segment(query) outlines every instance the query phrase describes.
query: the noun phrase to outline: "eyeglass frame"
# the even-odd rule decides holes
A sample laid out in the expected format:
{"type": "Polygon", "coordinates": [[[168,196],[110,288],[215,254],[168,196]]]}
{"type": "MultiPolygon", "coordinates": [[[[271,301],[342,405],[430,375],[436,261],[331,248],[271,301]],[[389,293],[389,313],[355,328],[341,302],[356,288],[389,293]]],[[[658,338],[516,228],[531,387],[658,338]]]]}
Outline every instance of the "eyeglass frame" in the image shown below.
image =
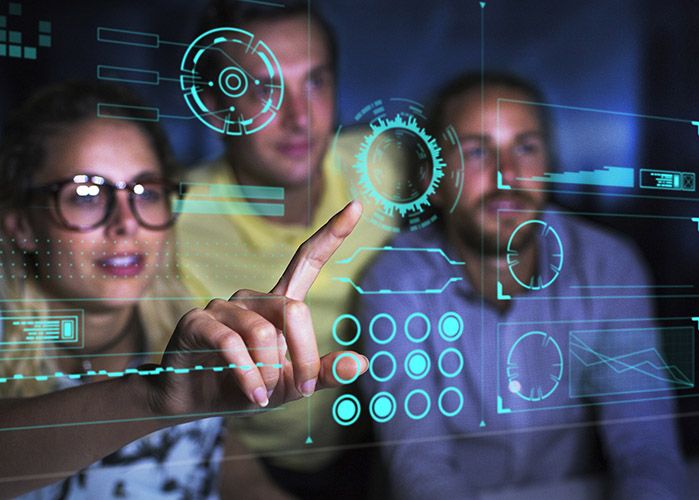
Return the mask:
{"type": "Polygon", "coordinates": [[[171,192],[177,193],[177,200],[183,200],[187,190],[186,185],[176,183],[162,177],[144,177],[130,181],[121,181],[113,182],[100,175],[88,173],[84,174],[77,174],[72,177],[29,188],[27,193],[31,196],[37,193],[51,193],[55,211],[59,224],[66,229],[77,232],[87,232],[95,229],[103,225],[113,216],[116,205],[116,191],[128,190],[128,201],[131,212],[138,224],[145,229],[154,230],[166,230],[174,224],[180,213],[172,212],[170,220],[164,225],[151,225],[144,222],[135,206],[135,196],[139,196],[133,191],[136,185],[153,182],[162,184],[171,192]],[[63,187],[71,183],[76,184],[86,184],[91,183],[108,188],[109,197],[104,216],[95,224],[85,227],[76,226],[69,224],[61,212],[59,194],[63,187]],[[84,178],[82,182],[77,179],[84,178]]]}

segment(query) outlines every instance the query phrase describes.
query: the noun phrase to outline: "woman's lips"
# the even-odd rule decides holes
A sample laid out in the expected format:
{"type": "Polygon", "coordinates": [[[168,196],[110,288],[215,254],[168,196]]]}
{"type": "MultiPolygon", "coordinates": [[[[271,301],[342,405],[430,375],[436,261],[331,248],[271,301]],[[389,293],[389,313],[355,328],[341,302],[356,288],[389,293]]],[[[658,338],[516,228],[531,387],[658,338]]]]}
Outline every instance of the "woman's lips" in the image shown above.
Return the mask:
{"type": "Polygon", "coordinates": [[[106,273],[114,276],[125,277],[135,276],[141,273],[144,269],[145,259],[142,254],[124,254],[126,255],[121,255],[103,258],[96,261],[96,265],[106,273]]]}

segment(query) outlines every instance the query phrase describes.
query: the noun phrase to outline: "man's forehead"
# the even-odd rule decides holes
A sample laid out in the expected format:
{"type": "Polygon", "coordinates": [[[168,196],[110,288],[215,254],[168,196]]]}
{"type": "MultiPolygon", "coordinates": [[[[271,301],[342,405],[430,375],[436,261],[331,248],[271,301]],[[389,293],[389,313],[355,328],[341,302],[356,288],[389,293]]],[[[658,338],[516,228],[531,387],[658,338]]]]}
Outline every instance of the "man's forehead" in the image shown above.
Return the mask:
{"type": "MultiPolygon", "coordinates": [[[[254,35],[255,39],[265,43],[277,59],[284,74],[306,73],[320,67],[331,66],[331,56],[326,35],[320,27],[313,21],[309,23],[304,15],[268,20],[251,21],[245,24],[243,28],[249,31],[254,35]]],[[[248,70],[257,74],[265,70],[265,63],[259,58],[245,57],[245,47],[241,46],[230,55],[236,58],[244,58],[249,64],[248,70]]]]}
{"type": "Polygon", "coordinates": [[[267,44],[272,52],[279,58],[298,56],[309,57],[309,53],[321,54],[328,58],[330,50],[328,46],[329,42],[323,29],[313,20],[309,21],[306,16],[300,15],[284,18],[268,20],[251,21],[244,26],[258,39],[267,44]]]}

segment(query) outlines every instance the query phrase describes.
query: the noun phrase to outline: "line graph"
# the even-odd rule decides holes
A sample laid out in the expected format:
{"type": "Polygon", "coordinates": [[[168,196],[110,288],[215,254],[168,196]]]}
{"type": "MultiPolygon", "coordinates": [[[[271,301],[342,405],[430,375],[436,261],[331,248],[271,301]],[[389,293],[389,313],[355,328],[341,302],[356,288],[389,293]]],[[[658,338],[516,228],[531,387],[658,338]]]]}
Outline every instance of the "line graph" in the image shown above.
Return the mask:
{"type": "Polygon", "coordinates": [[[690,327],[673,327],[671,328],[649,328],[606,330],[573,331],[569,332],[570,378],[570,397],[584,397],[657,391],[672,389],[689,389],[694,387],[694,330],[690,327]],[[665,340],[665,349],[661,351],[658,346],[661,337],[665,340]]]}

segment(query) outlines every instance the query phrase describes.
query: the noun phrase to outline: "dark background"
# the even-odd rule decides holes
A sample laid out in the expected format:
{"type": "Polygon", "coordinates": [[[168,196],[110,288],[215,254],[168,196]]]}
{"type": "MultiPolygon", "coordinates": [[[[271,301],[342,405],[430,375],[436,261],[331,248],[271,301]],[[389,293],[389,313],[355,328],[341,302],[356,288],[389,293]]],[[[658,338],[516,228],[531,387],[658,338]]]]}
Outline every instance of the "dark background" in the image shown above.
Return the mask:
{"type": "MultiPolygon", "coordinates": [[[[438,0],[430,3],[416,0],[314,0],[336,29],[340,51],[338,104],[339,122],[347,125],[363,106],[378,98],[403,97],[426,102],[433,91],[458,72],[480,69],[482,46],[485,69],[511,70],[540,84],[551,103],[633,113],[699,120],[699,3],[689,0],[668,2],[591,0],[584,2],[576,0],[490,0],[482,11],[476,0],[438,0]]],[[[37,20],[52,21],[52,47],[38,49],[37,60],[0,58],[0,123],[4,123],[9,111],[34,90],[46,84],[70,78],[95,79],[97,64],[127,66],[160,71],[162,76],[176,79],[184,47],[163,44],[158,50],[97,42],[96,33],[99,26],[156,33],[164,40],[188,44],[197,34],[197,18],[205,3],[201,0],[107,1],[65,0],[39,2],[24,0],[22,16],[8,16],[8,29],[22,30],[26,46],[37,38],[37,20]]],[[[600,114],[557,112],[555,117],[560,169],[600,168],[614,158],[614,164],[697,172],[699,155],[699,134],[678,133],[677,124],[655,120],[602,120],[600,114]]],[[[634,239],[645,254],[657,282],[699,286],[699,267],[695,259],[699,245],[699,232],[678,233],[654,226],[651,232],[642,221],[630,219],[614,226],[634,239]]],[[[181,161],[190,165],[219,154],[218,137],[192,118],[176,82],[164,82],[159,85],[134,87],[150,105],[159,107],[163,113],[183,117],[162,120],[181,161]]],[[[622,198],[601,193],[558,197],[562,204],[581,210],[699,216],[696,200],[676,201],[622,198]]],[[[665,299],[658,300],[659,316],[699,316],[699,299],[665,299]]],[[[699,432],[694,418],[681,417],[686,449],[699,452],[699,432]]],[[[699,398],[680,399],[680,413],[699,412],[699,398]]],[[[0,0],[0,16],[8,13],[9,1],[0,0]]]]}

